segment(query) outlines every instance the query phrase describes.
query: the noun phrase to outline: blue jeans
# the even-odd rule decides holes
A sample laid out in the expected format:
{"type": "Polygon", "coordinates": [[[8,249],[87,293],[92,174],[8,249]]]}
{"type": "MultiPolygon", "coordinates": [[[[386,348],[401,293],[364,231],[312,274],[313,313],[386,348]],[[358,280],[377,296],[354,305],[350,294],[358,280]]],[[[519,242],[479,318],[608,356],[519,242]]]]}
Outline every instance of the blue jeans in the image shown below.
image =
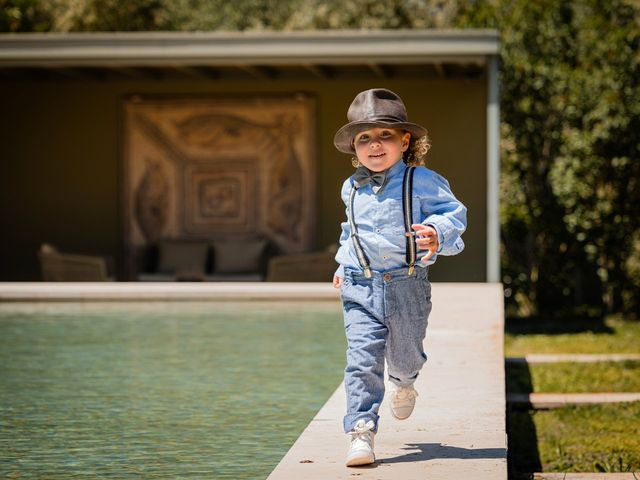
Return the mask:
{"type": "Polygon", "coordinates": [[[414,274],[409,276],[406,268],[383,272],[373,272],[372,278],[367,279],[360,271],[346,268],[341,293],[343,305],[345,329],[348,344],[345,374],[345,385],[347,397],[347,413],[343,421],[345,433],[351,431],[359,419],[373,420],[377,432],[378,420],[378,411],[384,395],[384,362],[386,358],[389,380],[397,385],[405,387],[413,384],[427,358],[423,346],[431,305],[431,286],[428,280],[426,267],[417,267],[414,274]]]}

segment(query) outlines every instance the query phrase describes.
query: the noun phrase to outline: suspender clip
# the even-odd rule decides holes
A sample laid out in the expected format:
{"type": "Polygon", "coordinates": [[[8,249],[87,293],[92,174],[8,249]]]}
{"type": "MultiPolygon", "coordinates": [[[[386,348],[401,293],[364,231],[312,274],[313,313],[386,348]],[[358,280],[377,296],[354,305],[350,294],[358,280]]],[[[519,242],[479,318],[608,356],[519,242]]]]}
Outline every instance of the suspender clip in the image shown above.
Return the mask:
{"type": "Polygon", "coordinates": [[[414,274],[414,271],[415,269],[413,265],[410,265],[408,268],[408,275],[410,276],[414,274]]]}
{"type": "Polygon", "coordinates": [[[364,277],[368,279],[372,277],[372,273],[370,267],[368,266],[367,265],[364,269],[364,277]]]}

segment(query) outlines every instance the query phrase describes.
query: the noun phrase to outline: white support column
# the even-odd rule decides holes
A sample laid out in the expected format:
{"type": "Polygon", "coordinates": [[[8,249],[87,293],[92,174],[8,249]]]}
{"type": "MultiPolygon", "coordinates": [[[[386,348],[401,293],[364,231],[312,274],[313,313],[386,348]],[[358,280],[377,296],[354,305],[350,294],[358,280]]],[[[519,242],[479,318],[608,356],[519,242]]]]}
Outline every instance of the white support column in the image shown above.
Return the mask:
{"type": "Polygon", "coordinates": [[[499,143],[500,137],[499,89],[498,74],[498,56],[490,55],[487,61],[487,83],[488,87],[487,96],[487,196],[486,200],[487,212],[487,238],[486,267],[487,273],[486,278],[487,282],[500,282],[500,230],[499,203],[500,187],[499,183],[500,173],[500,147],[499,143]]]}

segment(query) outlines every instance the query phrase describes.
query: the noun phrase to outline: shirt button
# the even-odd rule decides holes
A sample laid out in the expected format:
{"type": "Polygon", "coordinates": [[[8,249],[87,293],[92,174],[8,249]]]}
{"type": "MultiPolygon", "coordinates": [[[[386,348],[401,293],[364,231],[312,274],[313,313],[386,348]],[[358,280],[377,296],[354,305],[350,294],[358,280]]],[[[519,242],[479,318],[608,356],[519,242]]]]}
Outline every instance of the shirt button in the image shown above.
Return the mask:
{"type": "Polygon", "coordinates": [[[390,281],[392,277],[389,273],[385,273],[383,276],[384,280],[386,281],[390,281]]]}

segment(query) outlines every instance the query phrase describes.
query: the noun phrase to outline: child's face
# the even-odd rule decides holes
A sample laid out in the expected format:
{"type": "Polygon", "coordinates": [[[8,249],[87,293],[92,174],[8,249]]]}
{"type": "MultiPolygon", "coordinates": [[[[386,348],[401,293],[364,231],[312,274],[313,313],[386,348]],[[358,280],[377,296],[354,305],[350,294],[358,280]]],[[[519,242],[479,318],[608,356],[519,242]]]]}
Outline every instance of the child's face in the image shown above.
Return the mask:
{"type": "Polygon", "coordinates": [[[409,146],[410,134],[401,130],[389,128],[375,128],[360,132],[354,137],[354,145],[357,157],[360,163],[370,170],[375,172],[379,172],[388,169],[402,159],[402,156],[409,146]]]}

